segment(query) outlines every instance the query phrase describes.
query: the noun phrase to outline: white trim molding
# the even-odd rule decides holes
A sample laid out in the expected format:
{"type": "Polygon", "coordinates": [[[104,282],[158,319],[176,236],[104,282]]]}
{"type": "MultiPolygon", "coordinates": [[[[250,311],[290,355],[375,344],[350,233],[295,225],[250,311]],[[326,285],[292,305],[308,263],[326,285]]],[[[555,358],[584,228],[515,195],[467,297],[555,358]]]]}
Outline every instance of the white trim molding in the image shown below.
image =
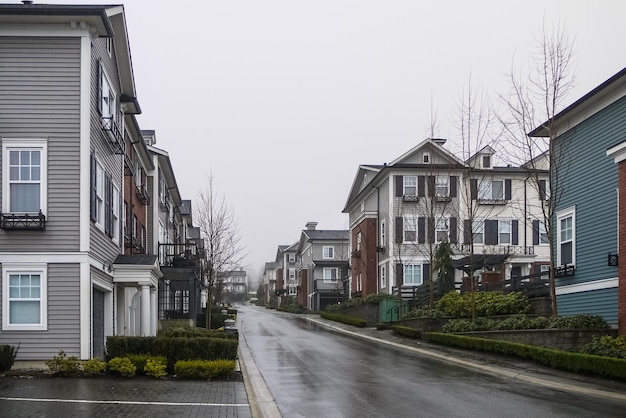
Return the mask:
{"type": "Polygon", "coordinates": [[[614,288],[618,288],[618,278],[604,279],[569,285],[556,287],[556,295],[558,296],[570,294],[599,290],[614,288]]]}

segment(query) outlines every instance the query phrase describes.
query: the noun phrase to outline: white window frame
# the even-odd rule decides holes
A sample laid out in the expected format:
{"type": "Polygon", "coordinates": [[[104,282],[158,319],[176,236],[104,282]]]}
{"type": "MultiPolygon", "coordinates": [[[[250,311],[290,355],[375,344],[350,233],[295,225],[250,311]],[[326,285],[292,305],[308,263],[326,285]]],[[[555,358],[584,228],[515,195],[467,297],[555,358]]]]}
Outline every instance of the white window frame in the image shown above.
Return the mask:
{"type": "Polygon", "coordinates": [[[323,268],[323,282],[326,283],[337,283],[338,281],[339,272],[337,267],[327,267],[323,268]],[[333,271],[335,275],[334,279],[333,279],[332,275],[333,271]]]}
{"type": "Polygon", "coordinates": [[[549,278],[549,272],[550,266],[547,264],[542,264],[544,265],[540,265],[540,272],[546,274],[543,274],[539,277],[543,280],[548,280],[549,278]]]}
{"type": "Polygon", "coordinates": [[[422,162],[425,164],[429,164],[431,163],[430,154],[429,152],[424,152],[422,155],[422,162]]]}
{"type": "Polygon", "coordinates": [[[380,222],[380,246],[383,246],[383,248],[386,244],[386,224],[384,220],[380,222]]]}
{"type": "Polygon", "coordinates": [[[403,220],[403,242],[408,243],[417,242],[417,218],[411,217],[405,217],[403,220]],[[412,240],[407,238],[407,233],[414,233],[415,237],[412,240]]]}
{"type": "Polygon", "coordinates": [[[489,180],[480,180],[478,187],[478,199],[483,200],[501,200],[505,199],[505,181],[502,179],[491,179],[489,180]],[[494,196],[494,190],[493,183],[501,183],[501,189],[502,193],[501,196],[494,196]]]}
{"type": "Polygon", "coordinates": [[[47,319],[48,321],[47,308],[48,297],[47,288],[47,265],[44,263],[26,264],[18,263],[3,263],[2,274],[2,290],[3,294],[2,313],[2,331],[44,331],[48,329],[47,319]],[[14,324],[10,324],[10,304],[14,301],[10,296],[10,276],[16,274],[28,274],[40,276],[40,290],[39,294],[40,312],[40,321],[36,324],[24,324],[20,323],[14,324]]]}
{"type": "Polygon", "coordinates": [[[104,209],[105,205],[105,171],[102,165],[98,159],[96,159],[96,189],[95,191],[96,195],[95,199],[96,209],[96,224],[100,229],[104,231],[104,221],[105,213],[104,209]]]}
{"type": "Polygon", "coordinates": [[[112,208],[112,217],[111,221],[112,235],[112,240],[118,245],[120,241],[120,202],[120,191],[116,185],[113,185],[112,208]]]}
{"type": "Polygon", "coordinates": [[[288,256],[288,262],[291,263],[295,263],[296,259],[296,255],[293,253],[289,253],[288,256]]]}
{"type": "Polygon", "coordinates": [[[291,296],[296,296],[297,294],[297,285],[295,284],[289,284],[288,287],[288,295],[291,296]]]}
{"type": "Polygon", "coordinates": [[[296,272],[295,268],[289,268],[288,271],[288,279],[291,280],[295,280],[296,276],[296,272]]]}
{"type": "Polygon", "coordinates": [[[512,220],[498,220],[498,243],[501,245],[506,245],[504,244],[512,245],[512,220]],[[503,237],[504,235],[508,235],[508,241],[504,240],[503,237]]]}
{"type": "Polygon", "coordinates": [[[113,86],[103,66],[101,68],[101,77],[100,81],[101,85],[101,116],[107,118],[112,117],[117,123],[116,110],[116,93],[112,86],[113,86]]]}
{"type": "Polygon", "coordinates": [[[403,176],[403,196],[417,196],[417,176],[403,176]]]}
{"type": "Polygon", "coordinates": [[[334,259],[334,246],[323,246],[323,259],[334,259]]]}
{"type": "MultiPolygon", "coordinates": [[[[10,179],[9,172],[10,158],[9,151],[30,151],[39,150],[41,154],[40,157],[40,208],[43,214],[47,214],[47,191],[48,187],[47,170],[47,139],[2,138],[2,169],[4,174],[2,180],[2,213],[32,213],[30,212],[14,212],[10,210],[10,179]]],[[[31,212],[35,214],[39,212],[31,212]]]]}
{"type": "Polygon", "coordinates": [[[361,250],[362,236],[362,232],[358,232],[357,234],[356,241],[356,250],[359,251],[361,250]]]}
{"type": "Polygon", "coordinates": [[[380,268],[380,289],[386,289],[387,285],[387,281],[386,280],[387,276],[386,271],[386,265],[381,265],[380,268]]]}
{"type": "Polygon", "coordinates": [[[544,246],[549,245],[549,239],[548,237],[546,223],[543,221],[539,221],[539,245],[540,245],[544,246]]]}
{"type": "Polygon", "coordinates": [[[403,269],[403,285],[408,286],[419,286],[423,284],[423,272],[421,264],[404,264],[403,269]],[[412,273],[411,274],[411,279],[409,282],[407,279],[408,272],[412,273]],[[416,281],[416,273],[420,274],[419,275],[419,279],[420,280],[416,281]]]}
{"type": "Polygon", "coordinates": [[[437,175],[435,178],[435,193],[436,197],[447,198],[450,194],[450,180],[449,176],[437,175]]]}
{"type": "Polygon", "coordinates": [[[472,224],[472,240],[473,244],[484,244],[484,220],[482,219],[475,219],[471,222],[472,224]],[[480,236],[480,240],[476,239],[480,236]]]}
{"type": "Polygon", "coordinates": [[[557,266],[563,266],[562,259],[562,245],[566,243],[571,242],[572,246],[572,255],[571,253],[572,262],[567,266],[576,265],[576,237],[575,230],[576,226],[575,217],[575,208],[572,207],[564,210],[557,213],[557,266]],[[561,222],[567,219],[571,218],[571,228],[570,235],[567,239],[563,239],[562,233],[563,233],[561,222]]]}
{"type": "Polygon", "coordinates": [[[437,221],[435,227],[435,243],[440,243],[449,238],[449,218],[447,217],[441,216],[437,221]],[[440,233],[445,233],[445,235],[444,239],[440,239],[440,233]]]}

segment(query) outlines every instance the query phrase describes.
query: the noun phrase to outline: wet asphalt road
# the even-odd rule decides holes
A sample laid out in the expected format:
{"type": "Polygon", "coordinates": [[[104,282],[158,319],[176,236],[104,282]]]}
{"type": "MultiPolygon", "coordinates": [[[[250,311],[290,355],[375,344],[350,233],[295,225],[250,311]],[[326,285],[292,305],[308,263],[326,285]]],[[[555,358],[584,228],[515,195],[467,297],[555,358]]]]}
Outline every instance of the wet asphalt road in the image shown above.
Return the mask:
{"type": "Polygon", "coordinates": [[[626,404],[618,401],[603,400],[532,385],[475,371],[409,352],[356,338],[329,332],[296,316],[251,306],[239,307],[238,323],[261,373],[283,416],[287,418],[304,417],[623,417],[626,404]]]}

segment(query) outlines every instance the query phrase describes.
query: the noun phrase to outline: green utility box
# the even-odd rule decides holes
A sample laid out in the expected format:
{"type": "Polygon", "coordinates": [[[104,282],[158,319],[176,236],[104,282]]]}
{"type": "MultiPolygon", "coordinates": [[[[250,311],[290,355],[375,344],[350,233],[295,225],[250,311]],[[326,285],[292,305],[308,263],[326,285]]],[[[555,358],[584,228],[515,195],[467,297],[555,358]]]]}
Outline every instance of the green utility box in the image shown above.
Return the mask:
{"type": "Polygon", "coordinates": [[[402,316],[408,312],[409,308],[407,302],[395,299],[384,299],[379,304],[379,322],[385,323],[398,321],[402,316]]]}

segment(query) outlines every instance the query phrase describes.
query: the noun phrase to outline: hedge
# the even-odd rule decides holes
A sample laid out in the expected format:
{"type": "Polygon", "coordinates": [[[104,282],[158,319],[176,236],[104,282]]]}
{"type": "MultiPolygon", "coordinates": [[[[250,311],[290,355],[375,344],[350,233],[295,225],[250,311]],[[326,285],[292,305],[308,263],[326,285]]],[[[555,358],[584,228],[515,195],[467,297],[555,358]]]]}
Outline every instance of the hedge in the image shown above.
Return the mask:
{"type": "Polygon", "coordinates": [[[421,331],[411,327],[396,325],[392,325],[391,328],[393,332],[393,333],[416,339],[421,339],[422,337],[422,333],[421,331]]]}
{"type": "Polygon", "coordinates": [[[360,318],[351,316],[344,315],[323,311],[319,313],[322,318],[344,323],[358,327],[366,327],[367,325],[366,321],[360,318]]]}
{"type": "Polygon", "coordinates": [[[442,333],[426,332],[423,337],[429,341],[445,345],[517,356],[526,359],[530,359],[553,368],[579,373],[590,374],[626,380],[626,359],[615,358],[579,353],[563,351],[517,343],[442,333]]]}

